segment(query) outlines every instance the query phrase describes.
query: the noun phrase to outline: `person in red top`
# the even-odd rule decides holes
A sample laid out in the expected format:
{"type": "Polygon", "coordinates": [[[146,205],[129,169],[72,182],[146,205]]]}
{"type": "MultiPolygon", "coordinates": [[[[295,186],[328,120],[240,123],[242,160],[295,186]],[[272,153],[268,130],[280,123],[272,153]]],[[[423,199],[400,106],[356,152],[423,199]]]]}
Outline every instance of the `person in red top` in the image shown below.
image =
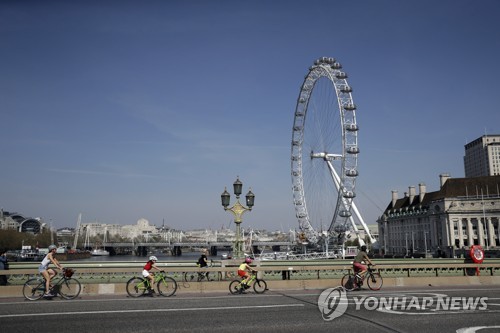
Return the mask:
{"type": "Polygon", "coordinates": [[[148,261],[143,268],[143,272],[142,273],[143,277],[148,279],[150,283],[149,292],[150,295],[152,296],[155,292],[153,288],[154,284],[154,273],[150,272],[153,269],[159,271],[161,271],[155,264],[158,260],[156,256],[150,256],[148,261]]]}

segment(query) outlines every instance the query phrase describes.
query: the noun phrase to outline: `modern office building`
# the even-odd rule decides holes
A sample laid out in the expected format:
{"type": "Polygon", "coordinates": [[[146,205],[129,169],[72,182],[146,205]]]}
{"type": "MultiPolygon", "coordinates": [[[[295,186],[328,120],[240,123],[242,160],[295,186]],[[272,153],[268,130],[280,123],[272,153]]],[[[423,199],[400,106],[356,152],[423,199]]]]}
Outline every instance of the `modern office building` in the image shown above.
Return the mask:
{"type": "Polygon", "coordinates": [[[433,192],[426,192],[425,184],[419,184],[419,194],[414,186],[410,186],[408,191],[402,198],[398,198],[398,191],[392,191],[392,199],[382,215],[377,221],[379,229],[379,243],[381,251],[385,254],[401,255],[430,254],[448,257],[452,257],[458,249],[465,249],[473,245],[480,245],[487,249],[500,247],[500,232],[499,228],[500,212],[500,175],[468,178],[452,178],[444,173],[440,178],[440,190],[433,192]]]}
{"type": "Polygon", "coordinates": [[[500,135],[483,135],[483,136],[465,145],[465,154],[464,159],[465,177],[470,177],[491,176],[500,175],[500,135]]]}

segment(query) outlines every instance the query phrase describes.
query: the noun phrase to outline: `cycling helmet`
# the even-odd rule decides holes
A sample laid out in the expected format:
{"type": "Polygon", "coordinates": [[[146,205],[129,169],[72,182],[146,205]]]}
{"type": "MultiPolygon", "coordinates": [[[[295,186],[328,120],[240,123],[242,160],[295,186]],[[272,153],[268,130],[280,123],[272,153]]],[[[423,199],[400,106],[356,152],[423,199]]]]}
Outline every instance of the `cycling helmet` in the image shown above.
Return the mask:
{"type": "Polygon", "coordinates": [[[248,256],[245,260],[245,262],[248,264],[250,264],[254,261],[249,257],[248,256]]]}
{"type": "Polygon", "coordinates": [[[50,245],[48,248],[48,250],[49,252],[53,250],[53,249],[57,249],[57,246],[55,245],[50,245]]]}
{"type": "Polygon", "coordinates": [[[149,259],[149,261],[158,261],[157,257],[155,256],[150,256],[149,259]]]}

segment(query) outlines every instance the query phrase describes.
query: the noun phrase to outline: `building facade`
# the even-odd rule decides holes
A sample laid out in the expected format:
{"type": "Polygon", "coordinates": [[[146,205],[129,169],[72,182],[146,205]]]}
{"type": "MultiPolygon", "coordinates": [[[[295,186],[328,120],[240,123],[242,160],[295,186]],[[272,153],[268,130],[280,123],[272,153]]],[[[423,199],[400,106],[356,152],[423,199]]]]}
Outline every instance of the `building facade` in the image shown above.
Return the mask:
{"type": "Polygon", "coordinates": [[[500,244],[499,224],[500,216],[500,176],[491,176],[467,178],[452,178],[445,174],[440,176],[440,190],[427,193],[425,184],[419,184],[419,193],[417,194],[414,186],[410,186],[408,191],[403,198],[398,198],[398,191],[392,191],[392,199],[381,217],[377,220],[379,232],[379,242],[381,251],[385,254],[402,255],[410,256],[418,254],[453,257],[456,251],[468,248],[473,245],[480,245],[487,249],[498,248],[500,244]]]}
{"type": "Polygon", "coordinates": [[[465,177],[470,177],[491,176],[500,175],[500,135],[485,135],[465,145],[464,167],[465,171],[465,177]]]}
{"type": "Polygon", "coordinates": [[[0,230],[16,230],[19,232],[23,232],[35,234],[41,233],[48,226],[43,222],[41,218],[37,218],[25,217],[21,214],[4,211],[3,209],[0,209],[0,230]]]}

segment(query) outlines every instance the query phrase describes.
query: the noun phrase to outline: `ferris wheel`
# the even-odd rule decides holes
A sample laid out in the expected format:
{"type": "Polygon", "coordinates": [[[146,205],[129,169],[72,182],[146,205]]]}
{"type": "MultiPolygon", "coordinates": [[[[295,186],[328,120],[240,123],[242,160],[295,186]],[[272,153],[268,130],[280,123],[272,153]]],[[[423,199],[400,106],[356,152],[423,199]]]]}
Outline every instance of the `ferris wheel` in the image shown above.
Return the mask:
{"type": "Polygon", "coordinates": [[[342,236],[351,229],[358,230],[352,216],[353,212],[358,216],[366,231],[371,236],[354,203],[356,179],[358,175],[358,155],[359,151],[357,137],[359,127],[356,121],[356,107],[352,99],[352,90],[347,81],[347,74],[343,72],[341,64],[332,58],[322,57],[314,62],[304,80],[298,97],[292,133],[291,158],[291,167],[293,200],[300,229],[310,243],[317,243],[321,234],[316,230],[325,230],[322,234],[342,236]]]}

